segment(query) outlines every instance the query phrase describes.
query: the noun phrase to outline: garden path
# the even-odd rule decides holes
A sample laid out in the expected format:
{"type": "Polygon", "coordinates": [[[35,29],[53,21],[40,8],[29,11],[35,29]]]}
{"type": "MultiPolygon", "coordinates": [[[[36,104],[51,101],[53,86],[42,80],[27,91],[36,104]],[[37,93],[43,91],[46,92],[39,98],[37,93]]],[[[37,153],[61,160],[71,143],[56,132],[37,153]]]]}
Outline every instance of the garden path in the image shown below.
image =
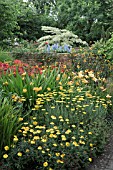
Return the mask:
{"type": "Polygon", "coordinates": [[[111,133],[110,138],[107,145],[105,146],[103,154],[94,160],[94,162],[85,170],[113,170],[113,131],[112,134],[111,133]]]}

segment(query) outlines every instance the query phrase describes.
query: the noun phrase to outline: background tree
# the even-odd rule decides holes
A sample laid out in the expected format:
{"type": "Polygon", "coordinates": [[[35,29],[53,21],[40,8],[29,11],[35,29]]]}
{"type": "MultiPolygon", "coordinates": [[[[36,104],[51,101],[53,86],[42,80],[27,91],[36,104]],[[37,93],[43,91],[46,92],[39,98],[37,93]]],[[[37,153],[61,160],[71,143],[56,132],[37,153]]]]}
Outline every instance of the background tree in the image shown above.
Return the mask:
{"type": "Polygon", "coordinates": [[[16,0],[11,0],[13,1],[7,0],[1,0],[0,3],[0,44],[2,44],[5,40],[10,38],[10,40],[13,36],[13,32],[15,28],[16,28],[18,24],[17,23],[17,17],[18,13],[17,4],[16,0]]]}
{"type": "Polygon", "coordinates": [[[32,2],[36,8],[37,9],[37,13],[42,14],[49,14],[51,10],[52,6],[53,6],[57,3],[56,2],[55,0],[39,0],[41,1],[37,0],[28,0],[28,2],[32,2]]]}
{"type": "Polygon", "coordinates": [[[99,39],[103,36],[103,32],[106,32],[108,29],[110,33],[111,32],[113,31],[113,23],[112,19],[113,13],[112,9],[113,5],[113,0],[89,0],[85,1],[81,0],[71,0],[69,1],[65,0],[59,1],[61,0],[57,0],[56,3],[56,8],[58,12],[57,19],[58,17],[57,23],[60,28],[64,28],[68,29],[72,31],[83,39],[84,39],[87,41],[95,40],[99,39]]]}
{"type": "Polygon", "coordinates": [[[19,16],[18,17],[18,24],[20,27],[20,33],[19,38],[21,38],[29,40],[35,40],[39,38],[44,34],[41,29],[41,26],[45,25],[46,26],[50,26],[48,25],[54,26],[55,24],[54,18],[50,15],[51,11],[50,10],[50,6],[52,6],[52,4],[50,4],[43,0],[41,1],[33,1],[29,0],[28,2],[22,4],[20,8],[21,8],[21,12],[19,16]]]}

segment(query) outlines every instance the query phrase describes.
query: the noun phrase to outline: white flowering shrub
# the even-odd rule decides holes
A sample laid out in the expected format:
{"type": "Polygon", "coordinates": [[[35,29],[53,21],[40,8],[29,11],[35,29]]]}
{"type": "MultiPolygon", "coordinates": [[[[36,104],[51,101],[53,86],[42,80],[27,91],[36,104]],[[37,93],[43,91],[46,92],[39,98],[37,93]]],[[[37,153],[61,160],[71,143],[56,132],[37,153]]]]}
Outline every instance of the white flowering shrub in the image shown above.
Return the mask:
{"type": "Polygon", "coordinates": [[[51,35],[44,36],[39,39],[38,40],[39,46],[39,50],[44,50],[46,42],[47,43],[50,45],[58,43],[59,45],[60,46],[69,45],[67,46],[72,47],[74,45],[83,45],[87,46],[88,45],[86,41],[82,41],[78,36],[74,34],[70,31],[69,30],[56,28],[54,27],[42,26],[42,30],[46,33],[48,34],[48,33],[51,35]]]}

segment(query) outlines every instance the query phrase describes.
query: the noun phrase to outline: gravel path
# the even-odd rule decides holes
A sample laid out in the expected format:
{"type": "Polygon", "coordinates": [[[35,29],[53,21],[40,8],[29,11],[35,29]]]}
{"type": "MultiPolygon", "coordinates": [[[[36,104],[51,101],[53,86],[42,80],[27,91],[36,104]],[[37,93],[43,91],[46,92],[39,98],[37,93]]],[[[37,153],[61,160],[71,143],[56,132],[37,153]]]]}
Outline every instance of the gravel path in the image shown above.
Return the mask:
{"type": "Polygon", "coordinates": [[[113,133],[112,133],[108,142],[108,143],[105,147],[103,154],[95,159],[94,162],[85,170],[113,170],[113,133]]]}

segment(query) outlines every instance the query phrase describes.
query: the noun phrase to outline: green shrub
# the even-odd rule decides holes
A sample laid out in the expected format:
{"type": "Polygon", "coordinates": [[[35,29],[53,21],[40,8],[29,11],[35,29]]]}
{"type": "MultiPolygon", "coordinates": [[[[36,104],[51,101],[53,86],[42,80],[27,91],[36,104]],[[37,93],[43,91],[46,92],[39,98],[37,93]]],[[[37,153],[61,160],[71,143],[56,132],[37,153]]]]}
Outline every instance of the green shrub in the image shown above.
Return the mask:
{"type": "Polygon", "coordinates": [[[9,52],[5,51],[4,51],[0,49],[0,62],[9,62],[13,60],[13,58],[9,52]]]}
{"type": "Polygon", "coordinates": [[[14,47],[13,45],[11,49],[10,50],[10,51],[15,54],[18,53],[16,54],[20,53],[18,54],[23,55],[25,53],[37,53],[38,51],[38,44],[35,42],[31,42],[33,41],[29,42],[25,40],[22,40],[22,41],[18,43],[18,45],[14,47]]]}
{"type": "Polygon", "coordinates": [[[38,46],[39,51],[43,51],[47,52],[45,50],[46,42],[47,42],[51,45],[58,43],[59,45],[63,47],[63,46],[67,44],[69,46],[73,46],[73,45],[75,46],[80,45],[84,46],[88,46],[88,43],[86,41],[82,41],[79,37],[70,31],[65,29],[61,29],[53,27],[46,26],[42,26],[42,32],[43,30],[46,34],[47,32],[47,35],[42,37],[36,41],[39,43],[39,48],[38,46]]]}
{"type": "Polygon", "coordinates": [[[95,43],[93,46],[94,49],[98,49],[99,53],[99,54],[104,55],[106,60],[109,60],[112,64],[113,62],[113,35],[112,33],[110,40],[109,38],[106,42],[102,40],[101,40],[95,43]]]}

